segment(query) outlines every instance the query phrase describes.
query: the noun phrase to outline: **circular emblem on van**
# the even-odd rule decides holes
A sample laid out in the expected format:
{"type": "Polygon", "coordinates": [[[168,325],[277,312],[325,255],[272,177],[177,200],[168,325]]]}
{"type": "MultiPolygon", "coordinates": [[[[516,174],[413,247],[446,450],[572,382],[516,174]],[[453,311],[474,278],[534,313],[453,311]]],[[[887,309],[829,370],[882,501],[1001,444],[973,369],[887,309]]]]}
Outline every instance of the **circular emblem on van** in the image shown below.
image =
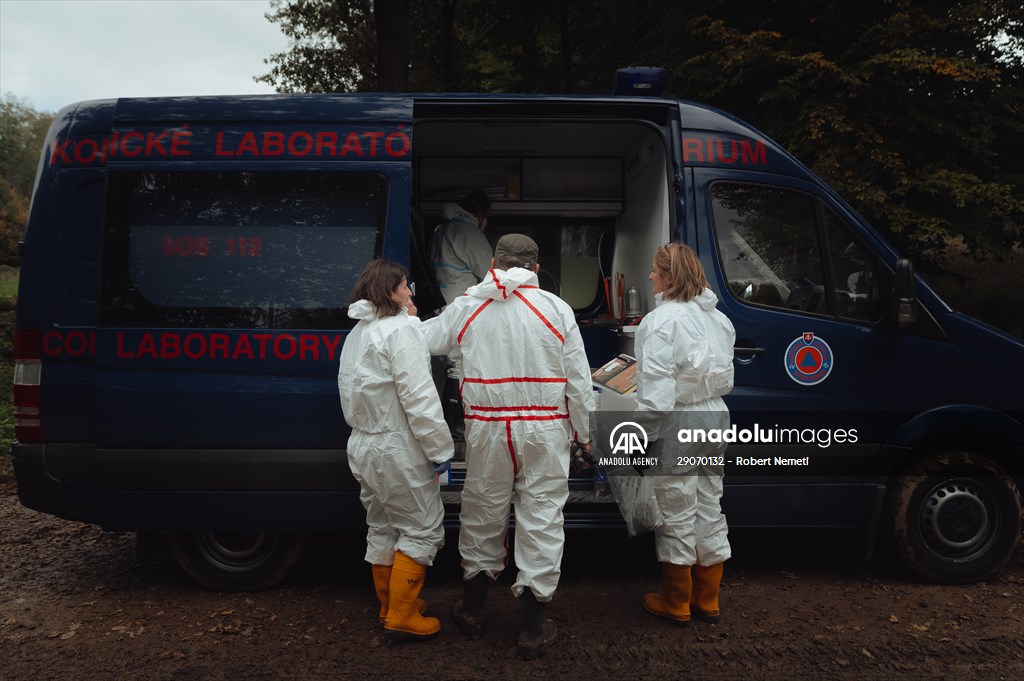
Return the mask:
{"type": "Polygon", "coordinates": [[[833,356],[830,346],[822,339],[814,336],[813,332],[804,332],[802,336],[792,341],[785,352],[785,364],[786,370],[791,379],[802,385],[815,385],[825,380],[833,368],[833,356]]]}

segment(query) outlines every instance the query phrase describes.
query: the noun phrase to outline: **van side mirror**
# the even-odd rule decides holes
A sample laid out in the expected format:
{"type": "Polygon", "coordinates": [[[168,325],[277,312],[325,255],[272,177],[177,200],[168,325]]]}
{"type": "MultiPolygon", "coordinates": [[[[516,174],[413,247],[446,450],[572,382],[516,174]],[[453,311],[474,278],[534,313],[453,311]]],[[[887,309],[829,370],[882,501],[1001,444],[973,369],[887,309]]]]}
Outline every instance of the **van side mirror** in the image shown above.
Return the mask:
{"type": "Polygon", "coordinates": [[[911,260],[904,258],[896,261],[895,278],[895,298],[897,323],[899,328],[905,328],[913,325],[916,318],[916,308],[915,277],[911,260]]]}

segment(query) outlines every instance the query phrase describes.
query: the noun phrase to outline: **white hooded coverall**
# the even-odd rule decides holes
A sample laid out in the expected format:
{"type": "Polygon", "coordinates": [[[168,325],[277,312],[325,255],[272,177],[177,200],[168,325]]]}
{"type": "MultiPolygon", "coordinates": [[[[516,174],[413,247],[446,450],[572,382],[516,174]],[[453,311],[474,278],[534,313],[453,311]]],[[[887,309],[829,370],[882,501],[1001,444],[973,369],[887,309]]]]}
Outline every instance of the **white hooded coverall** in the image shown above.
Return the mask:
{"type": "Polygon", "coordinates": [[[435,229],[432,251],[433,265],[446,304],[450,304],[472,286],[483,280],[489,269],[493,255],[493,251],[486,237],[480,229],[476,218],[458,205],[449,203],[442,208],[445,221],[435,229]]]}
{"type": "Polygon", "coordinates": [[[660,467],[645,474],[652,476],[656,497],[662,512],[663,525],[655,531],[658,562],[690,566],[697,564],[708,566],[723,562],[731,556],[726,519],[720,505],[724,470],[720,467],[699,466],[695,469],[675,466],[677,456],[711,456],[724,454],[726,445],[707,443],[680,445],[677,435],[678,428],[728,428],[730,424],[728,409],[721,397],[731,391],[734,377],[733,356],[735,333],[732,323],[715,308],[718,299],[710,289],[705,289],[700,295],[686,302],[658,299],[657,307],[643,319],[636,333],[637,362],[637,403],[634,420],[645,427],[650,441],[663,438],[660,467]]]}
{"type": "Polygon", "coordinates": [[[529,587],[539,602],[550,601],[558,584],[564,542],[563,509],[568,497],[569,446],[575,430],[579,442],[589,442],[589,413],[595,408],[589,366],[573,310],[558,297],[538,288],[535,273],[516,267],[507,271],[491,270],[485,279],[447,307],[441,315],[420,325],[433,354],[443,354],[461,346],[464,375],[461,392],[466,417],[467,475],[462,494],[460,544],[464,577],[467,581],[482,572],[495,580],[506,565],[510,502],[516,502],[515,560],[519,570],[512,592],[518,597],[529,587]]]}
{"type": "Polygon", "coordinates": [[[392,566],[396,549],[420,564],[429,566],[444,542],[443,509],[439,486],[429,462],[441,463],[453,457],[453,440],[444,419],[429,367],[430,358],[425,342],[405,310],[393,316],[377,318],[375,306],[364,299],[349,305],[349,316],[360,321],[346,338],[340,356],[338,381],[341,404],[346,422],[352,429],[347,448],[349,466],[361,489],[359,497],[367,513],[367,563],[392,566]]]}

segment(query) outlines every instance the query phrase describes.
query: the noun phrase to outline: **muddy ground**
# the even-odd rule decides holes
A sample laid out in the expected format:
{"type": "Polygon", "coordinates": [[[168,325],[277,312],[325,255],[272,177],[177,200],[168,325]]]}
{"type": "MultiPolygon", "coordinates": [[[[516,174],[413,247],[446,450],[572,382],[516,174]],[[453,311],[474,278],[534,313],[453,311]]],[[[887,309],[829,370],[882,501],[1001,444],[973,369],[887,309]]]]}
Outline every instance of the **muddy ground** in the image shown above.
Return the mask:
{"type": "Polygon", "coordinates": [[[956,587],[915,583],[880,565],[851,563],[834,536],[802,533],[732,532],[735,558],[728,563],[722,593],[724,623],[676,629],[647,615],[639,604],[644,592],[658,586],[658,573],[650,536],[627,541],[624,532],[571,531],[568,538],[562,585],[549,611],[559,628],[558,645],[542,660],[522,663],[515,658],[515,602],[510,593],[511,570],[503,576],[488,602],[489,629],[483,640],[465,641],[447,614],[461,593],[452,533],[423,594],[446,627],[433,642],[392,646],[383,641],[360,536],[317,537],[294,575],[274,591],[245,594],[215,593],[195,586],[180,572],[168,550],[144,563],[137,558],[134,538],[32,512],[19,505],[12,479],[0,469],[0,679],[188,679],[447,678],[451,679],[550,678],[887,678],[1024,679],[1024,557],[1019,553],[1003,573],[984,583],[956,587]]]}

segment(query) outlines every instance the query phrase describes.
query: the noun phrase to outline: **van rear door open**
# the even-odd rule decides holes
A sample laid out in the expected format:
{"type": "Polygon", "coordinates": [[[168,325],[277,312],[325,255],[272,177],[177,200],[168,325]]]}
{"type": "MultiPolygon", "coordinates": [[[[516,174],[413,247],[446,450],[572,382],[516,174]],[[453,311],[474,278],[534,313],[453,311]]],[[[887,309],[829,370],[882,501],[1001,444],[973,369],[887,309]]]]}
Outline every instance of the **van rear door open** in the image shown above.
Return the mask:
{"type": "Polygon", "coordinates": [[[352,327],[345,311],[352,285],[367,261],[379,256],[406,262],[408,254],[409,192],[412,151],[411,100],[383,96],[376,105],[328,97],[241,101],[222,106],[213,97],[176,101],[118,100],[112,137],[127,145],[109,158],[96,350],[97,486],[105,526],[139,529],[313,529],[338,526],[340,492],[355,485],[341,455],[348,433],[337,403],[337,360],[345,329],[352,327]]]}

